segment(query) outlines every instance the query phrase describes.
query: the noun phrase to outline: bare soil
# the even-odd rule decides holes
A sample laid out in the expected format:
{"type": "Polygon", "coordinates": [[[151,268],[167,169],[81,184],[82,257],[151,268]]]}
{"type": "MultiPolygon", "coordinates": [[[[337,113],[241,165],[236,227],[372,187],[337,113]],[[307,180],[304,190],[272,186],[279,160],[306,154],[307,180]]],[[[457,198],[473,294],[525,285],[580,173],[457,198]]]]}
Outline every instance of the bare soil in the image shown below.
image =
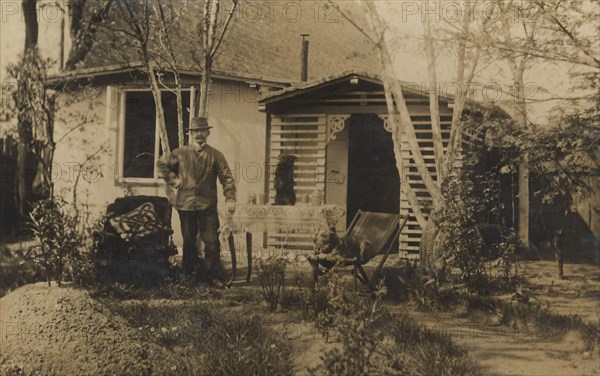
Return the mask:
{"type": "Polygon", "coordinates": [[[571,314],[580,316],[584,321],[594,324],[600,324],[600,264],[564,264],[564,279],[558,279],[555,262],[551,261],[528,261],[522,263],[523,271],[527,281],[524,286],[532,296],[538,299],[541,304],[548,307],[553,311],[560,314],[571,314]]]}
{"type": "Polygon", "coordinates": [[[81,375],[111,375],[128,373],[133,375],[152,374],[165,374],[178,364],[176,359],[167,351],[154,343],[145,342],[134,329],[128,326],[121,318],[112,316],[108,310],[90,297],[85,291],[72,288],[49,287],[44,282],[24,286],[0,299],[0,322],[2,326],[0,342],[0,374],[81,375]]]}

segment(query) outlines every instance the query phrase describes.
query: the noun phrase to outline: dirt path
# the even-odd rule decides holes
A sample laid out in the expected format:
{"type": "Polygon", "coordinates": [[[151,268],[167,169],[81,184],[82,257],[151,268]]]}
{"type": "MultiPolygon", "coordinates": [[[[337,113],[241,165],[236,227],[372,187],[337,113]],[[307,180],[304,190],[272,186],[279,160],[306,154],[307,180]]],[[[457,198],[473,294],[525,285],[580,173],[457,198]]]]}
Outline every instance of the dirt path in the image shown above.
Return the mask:
{"type": "Polygon", "coordinates": [[[556,267],[554,261],[528,261],[522,263],[523,272],[528,281],[524,286],[530,294],[539,300],[543,305],[547,305],[552,311],[562,314],[574,314],[579,316],[587,322],[594,324],[600,324],[600,265],[582,264],[564,264],[565,279],[561,280],[556,278],[556,267]]]}
{"type": "Polygon", "coordinates": [[[554,341],[541,339],[517,329],[495,324],[480,323],[471,319],[462,318],[452,313],[437,313],[408,311],[408,315],[428,328],[450,334],[456,343],[465,347],[468,351],[471,357],[482,365],[484,375],[525,375],[529,376],[600,375],[600,360],[597,353],[586,352],[582,341],[577,333],[571,332],[554,341]]]}

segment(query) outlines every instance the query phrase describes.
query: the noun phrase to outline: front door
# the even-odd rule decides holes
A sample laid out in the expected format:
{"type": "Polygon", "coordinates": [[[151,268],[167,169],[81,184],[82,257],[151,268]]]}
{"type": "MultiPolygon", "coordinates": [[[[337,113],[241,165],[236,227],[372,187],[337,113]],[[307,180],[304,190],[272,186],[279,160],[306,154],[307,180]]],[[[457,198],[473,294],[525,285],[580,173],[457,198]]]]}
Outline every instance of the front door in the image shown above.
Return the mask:
{"type": "Polygon", "coordinates": [[[400,183],[394,155],[391,134],[384,129],[382,120],[376,114],[355,114],[348,119],[347,127],[349,132],[348,137],[348,175],[347,198],[347,220],[349,224],[359,210],[399,214],[399,197],[400,183]]]}

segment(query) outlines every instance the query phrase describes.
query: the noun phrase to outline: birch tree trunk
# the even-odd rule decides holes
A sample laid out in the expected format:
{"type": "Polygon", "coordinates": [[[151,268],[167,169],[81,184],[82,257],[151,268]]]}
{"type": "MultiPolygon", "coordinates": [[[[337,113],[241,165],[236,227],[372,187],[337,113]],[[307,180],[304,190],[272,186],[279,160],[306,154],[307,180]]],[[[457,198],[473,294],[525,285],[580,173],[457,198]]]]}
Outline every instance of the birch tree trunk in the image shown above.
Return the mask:
{"type": "MultiPolygon", "coordinates": [[[[405,138],[412,156],[425,185],[433,200],[434,207],[432,213],[440,206],[441,198],[440,185],[452,164],[457,148],[457,143],[461,140],[460,117],[465,105],[468,92],[472,82],[479,57],[479,50],[474,54],[473,61],[466,74],[466,37],[459,43],[457,80],[460,84],[460,89],[457,95],[453,112],[453,120],[448,148],[444,154],[441,133],[439,109],[439,100],[436,89],[437,83],[435,57],[430,20],[424,25],[425,49],[428,60],[428,67],[430,107],[434,142],[434,149],[438,178],[434,180],[426,168],[416,135],[414,126],[411,120],[399,81],[396,77],[390,54],[384,39],[382,21],[378,16],[377,10],[373,2],[363,0],[359,1],[362,5],[375,36],[372,40],[376,45],[382,67],[384,86],[386,97],[390,97],[395,101],[396,107],[388,100],[388,112],[398,111],[400,115],[391,119],[399,123],[394,129],[402,131],[401,135],[405,138]]],[[[435,272],[443,255],[435,253],[435,245],[443,236],[433,221],[431,215],[428,220],[423,214],[415,193],[407,182],[402,182],[402,162],[398,166],[401,178],[401,191],[409,202],[419,224],[424,232],[421,242],[422,246],[426,243],[421,252],[423,267],[435,272]]],[[[470,16],[465,16],[462,23],[462,33],[468,33],[470,16]]],[[[394,136],[394,142],[402,139],[394,136]]]]}
{"type": "Polygon", "coordinates": [[[436,62],[433,41],[431,34],[431,27],[430,14],[426,14],[424,24],[423,22],[425,50],[427,58],[429,93],[429,102],[431,123],[435,162],[437,181],[441,182],[442,175],[441,170],[443,166],[442,160],[444,155],[441,131],[439,107],[437,88],[436,62]]]}
{"type": "MultiPolygon", "coordinates": [[[[512,87],[513,91],[516,110],[512,116],[519,126],[524,130],[527,126],[527,107],[524,89],[524,75],[527,65],[528,55],[527,48],[533,46],[536,29],[538,25],[537,19],[530,17],[523,18],[523,24],[525,39],[525,48],[519,49],[513,38],[510,21],[514,6],[511,2],[505,5],[499,2],[499,8],[502,12],[501,27],[504,39],[503,41],[508,50],[507,61],[512,75],[513,83],[512,87]],[[517,53],[518,49],[524,51],[518,60],[517,53]]],[[[524,246],[529,246],[529,172],[527,166],[527,156],[523,155],[523,160],[519,166],[518,189],[519,193],[519,217],[517,234],[520,241],[524,246]]]]}
{"type": "MultiPolygon", "coordinates": [[[[415,193],[407,182],[403,182],[404,176],[402,157],[402,144],[401,146],[402,137],[406,137],[411,146],[418,145],[414,130],[402,92],[402,89],[396,80],[390,55],[384,40],[383,29],[374,3],[367,1],[360,1],[365,11],[370,26],[375,33],[377,37],[376,43],[380,62],[381,63],[388,114],[392,122],[392,137],[394,144],[395,157],[401,184],[400,194],[404,193],[412,208],[415,216],[420,225],[425,226],[427,220],[421,210],[415,193]]],[[[424,164],[424,160],[419,150],[412,156],[416,161],[420,172],[428,175],[426,168],[423,172],[424,164]]],[[[429,178],[427,187],[437,188],[434,181],[429,178]]]]}
{"type": "Polygon", "coordinates": [[[219,8],[219,0],[206,0],[203,10],[203,14],[204,26],[202,30],[203,56],[202,63],[202,78],[200,84],[200,91],[199,106],[197,116],[206,117],[208,113],[208,100],[211,81],[210,77],[212,66],[213,52],[212,54],[215,39],[219,8]]]}
{"type": "Polygon", "coordinates": [[[150,61],[147,50],[144,54],[145,63],[151,85],[151,89],[155,104],[156,108],[156,115],[158,123],[159,131],[159,135],[163,154],[166,154],[170,152],[170,148],[168,139],[168,135],[165,121],[164,110],[162,104],[161,92],[155,72],[155,65],[150,61]]]}

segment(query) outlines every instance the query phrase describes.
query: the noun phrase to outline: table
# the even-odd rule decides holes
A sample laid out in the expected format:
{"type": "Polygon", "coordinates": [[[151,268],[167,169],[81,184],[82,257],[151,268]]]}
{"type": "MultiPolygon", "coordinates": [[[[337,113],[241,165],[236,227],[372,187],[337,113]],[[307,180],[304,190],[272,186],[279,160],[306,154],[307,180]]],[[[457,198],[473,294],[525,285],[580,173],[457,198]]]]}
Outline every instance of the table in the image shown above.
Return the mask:
{"type": "Polygon", "coordinates": [[[313,206],[298,204],[294,206],[263,205],[247,204],[238,204],[234,215],[229,214],[225,205],[219,205],[218,209],[221,226],[219,232],[222,237],[227,238],[232,258],[232,275],[228,285],[229,287],[236,276],[237,263],[234,244],[234,233],[246,232],[246,240],[248,267],[246,278],[247,283],[251,280],[252,266],[252,232],[285,231],[310,232],[315,233],[320,230],[335,226],[338,221],[345,213],[344,209],[336,205],[327,205],[313,206]]]}

